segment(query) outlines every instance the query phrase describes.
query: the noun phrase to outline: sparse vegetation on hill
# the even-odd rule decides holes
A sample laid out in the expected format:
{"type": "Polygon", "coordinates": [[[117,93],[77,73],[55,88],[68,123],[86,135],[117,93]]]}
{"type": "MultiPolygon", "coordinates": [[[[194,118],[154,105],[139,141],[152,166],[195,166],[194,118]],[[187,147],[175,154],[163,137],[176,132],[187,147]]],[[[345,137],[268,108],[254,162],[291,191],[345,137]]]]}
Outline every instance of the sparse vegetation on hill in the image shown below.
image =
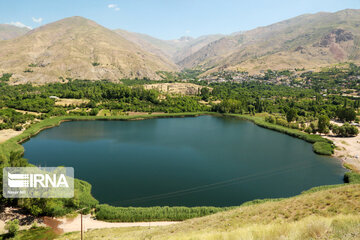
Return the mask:
{"type": "Polygon", "coordinates": [[[267,26],[258,28],[238,34],[226,36],[205,46],[196,52],[179,62],[180,65],[185,68],[199,68],[201,69],[212,68],[205,73],[209,74],[223,70],[231,70],[246,71],[252,73],[258,73],[269,70],[304,69],[312,70],[332,64],[349,61],[359,62],[359,49],[357,45],[360,32],[357,25],[360,18],[360,10],[348,9],[333,13],[322,13],[302,15],[294,18],[267,26]]]}
{"type": "Polygon", "coordinates": [[[156,73],[158,71],[176,71],[177,67],[164,59],[148,52],[132,42],[122,37],[118,34],[97,24],[90,20],[80,17],[70,17],[43,26],[25,35],[21,36],[14,41],[0,41],[0,72],[9,72],[14,73],[14,82],[20,83],[31,82],[39,84],[50,82],[60,82],[59,77],[65,78],[83,78],[97,80],[110,79],[116,81],[122,78],[141,78],[146,77],[154,79],[161,79],[156,73]],[[18,64],[8,64],[15,61],[18,64]]]}
{"type": "MultiPolygon", "coordinates": [[[[244,206],[205,217],[187,220],[181,223],[169,226],[149,229],[147,228],[139,228],[96,230],[88,231],[85,236],[88,239],[101,239],[98,237],[110,239],[141,239],[145,238],[158,239],[229,239],[233,238],[240,239],[276,239],[280,238],[291,239],[342,239],[346,236],[350,236],[346,239],[358,239],[360,235],[360,219],[359,215],[360,203],[359,194],[360,188],[358,184],[352,184],[308,193],[287,199],[276,201],[272,201],[248,206],[244,206]]],[[[59,239],[75,239],[79,237],[79,233],[70,233],[59,239]]]]}

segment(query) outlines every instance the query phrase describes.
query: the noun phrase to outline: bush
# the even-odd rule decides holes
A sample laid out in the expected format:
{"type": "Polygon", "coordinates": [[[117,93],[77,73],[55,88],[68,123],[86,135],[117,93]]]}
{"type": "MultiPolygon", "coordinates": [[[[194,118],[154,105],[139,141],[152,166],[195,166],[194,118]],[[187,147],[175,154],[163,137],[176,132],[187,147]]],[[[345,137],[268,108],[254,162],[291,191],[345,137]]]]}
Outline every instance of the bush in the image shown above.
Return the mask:
{"type": "Polygon", "coordinates": [[[276,124],[282,126],[287,127],[288,125],[288,123],[285,119],[279,118],[276,119],[276,124]]]}
{"type": "Polygon", "coordinates": [[[17,232],[19,229],[19,221],[18,219],[14,219],[14,220],[6,222],[5,227],[5,229],[9,232],[7,233],[11,236],[15,236],[17,232]]]}
{"type": "Polygon", "coordinates": [[[276,122],[276,118],[274,116],[270,115],[271,116],[266,116],[265,119],[265,121],[270,123],[275,124],[276,122]]]}
{"type": "Polygon", "coordinates": [[[333,145],[329,143],[325,142],[315,142],[313,145],[313,151],[318,154],[325,155],[332,155],[334,151],[333,145]]]}
{"type": "Polygon", "coordinates": [[[8,73],[4,73],[0,79],[0,81],[6,82],[9,81],[12,76],[12,74],[8,73]]]}
{"type": "Polygon", "coordinates": [[[346,174],[345,172],[344,178],[344,182],[349,183],[351,183],[360,184],[360,175],[359,173],[351,172],[347,172],[346,174]]]}
{"type": "Polygon", "coordinates": [[[310,134],[314,131],[313,130],[310,126],[306,128],[305,131],[306,133],[310,134]]]}

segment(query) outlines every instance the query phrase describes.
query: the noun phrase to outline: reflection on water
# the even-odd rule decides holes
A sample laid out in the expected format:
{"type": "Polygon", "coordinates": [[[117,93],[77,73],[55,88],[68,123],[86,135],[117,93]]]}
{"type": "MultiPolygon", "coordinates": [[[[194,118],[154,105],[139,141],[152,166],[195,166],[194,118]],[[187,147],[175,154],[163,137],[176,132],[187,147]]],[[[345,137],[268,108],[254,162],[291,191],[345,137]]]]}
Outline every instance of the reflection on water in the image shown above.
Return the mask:
{"type": "Polygon", "coordinates": [[[344,171],[340,162],[332,158],[314,154],[310,143],[273,131],[259,127],[249,122],[235,119],[206,116],[192,118],[155,119],[140,121],[84,121],[66,122],[57,127],[45,130],[24,144],[26,157],[31,163],[43,166],[56,166],[60,165],[74,167],[76,177],[92,183],[92,193],[100,202],[121,206],[152,206],[156,205],[197,206],[201,205],[220,206],[229,206],[238,205],[246,201],[261,198],[292,196],[312,187],[320,185],[342,183],[344,171]]]}

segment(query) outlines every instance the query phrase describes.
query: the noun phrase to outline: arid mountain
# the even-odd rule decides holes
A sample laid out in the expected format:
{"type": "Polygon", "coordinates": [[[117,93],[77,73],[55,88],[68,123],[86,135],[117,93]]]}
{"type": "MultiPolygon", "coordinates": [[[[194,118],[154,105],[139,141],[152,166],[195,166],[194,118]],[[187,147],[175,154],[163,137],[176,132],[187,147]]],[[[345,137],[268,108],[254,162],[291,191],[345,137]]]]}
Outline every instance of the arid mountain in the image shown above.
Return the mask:
{"type": "Polygon", "coordinates": [[[321,13],[304,15],[274,24],[269,26],[256,28],[256,29],[224,37],[216,41],[210,43],[195,53],[181,61],[179,65],[184,68],[212,68],[209,72],[223,69],[232,70],[245,70],[251,72],[257,72],[268,69],[291,69],[298,68],[315,69],[319,67],[340,62],[349,61],[360,62],[360,10],[344,10],[334,13],[321,13]]]}
{"type": "Polygon", "coordinates": [[[124,38],[138,45],[145,50],[159,56],[161,56],[167,59],[172,62],[171,57],[175,52],[174,47],[169,44],[165,41],[152,37],[148,35],[139,33],[131,32],[125,30],[117,29],[118,30],[113,30],[124,38]]]}
{"type": "Polygon", "coordinates": [[[112,31],[97,24],[97,23],[81,17],[70,17],[35,29],[23,36],[9,41],[0,41],[0,73],[8,72],[14,74],[12,81],[16,83],[29,82],[41,83],[54,81],[58,81],[60,77],[64,78],[73,78],[97,80],[102,79],[116,80],[122,78],[137,78],[148,77],[152,79],[157,79],[160,77],[155,73],[160,70],[169,71],[177,70],[177,67],[160,57],[143,50],[137,45],[129,41],[112,31]]]}
{"type": "Polygon", "coordinates": [[[130,32],[120,29],[116,29],[118,30],[113,30],[128,40],[133,42],[137,44],[145,50],[153,53],[160,56],[165,57],[169,59],[174,63],[180,62],[185,58],[196,52],[208,44],[225,36],[220,34],[211,35],[207,35],[196,38],[189,37],[185,36],[178,39],[172,40],[163,40],[155,38],[145,34],[130,32]]]}
{"type": "Polygon", "coordinates": [[[31,29],[24,27],[19,27],[8,24],[0,24],[0,40],[7,40],[15,38],[23,35],[27,33],[31,29]]]}
{"type": "Polygon", "coordinates": [[[176,50],[174,54],[173,55],[173,60],[177,63],[181,62],[182,60],[191,55],[195,53],[202,48],[212,42],[224,37],[224,35],[218,34],[216,34],[212,35],[207,35],[201,36],[197,38],[185,37],[179,39],[166,41],[176,49],[176,50]]]}

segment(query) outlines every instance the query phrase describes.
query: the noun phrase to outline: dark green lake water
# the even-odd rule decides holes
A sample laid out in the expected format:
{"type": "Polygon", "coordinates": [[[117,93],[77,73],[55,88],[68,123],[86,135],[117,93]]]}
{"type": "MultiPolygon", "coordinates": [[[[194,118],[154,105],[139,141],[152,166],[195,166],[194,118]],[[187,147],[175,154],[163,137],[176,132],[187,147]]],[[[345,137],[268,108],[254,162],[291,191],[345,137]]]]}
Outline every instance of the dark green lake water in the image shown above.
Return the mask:
{"type": "Polygon", "coordinates": [[[345,171],[338,160],[328,157],[320,156],[313,153],[311,144],[301,140],[273,131],[259,127],[251,122],[228,118],[202,116],[194,118],[177,118],[155,119],[140,121],[86,121],[66,122],[57,127],[45,130],[25,143],[25,157],[33,164],[44,166],[61,166],[75,167],[75,177],[92,183],[92,193],[100,202],[120,206],[234,206],[253,199],[285,197],[295,195],[314,186],[342,183],[343,175],[345,171]]]}

